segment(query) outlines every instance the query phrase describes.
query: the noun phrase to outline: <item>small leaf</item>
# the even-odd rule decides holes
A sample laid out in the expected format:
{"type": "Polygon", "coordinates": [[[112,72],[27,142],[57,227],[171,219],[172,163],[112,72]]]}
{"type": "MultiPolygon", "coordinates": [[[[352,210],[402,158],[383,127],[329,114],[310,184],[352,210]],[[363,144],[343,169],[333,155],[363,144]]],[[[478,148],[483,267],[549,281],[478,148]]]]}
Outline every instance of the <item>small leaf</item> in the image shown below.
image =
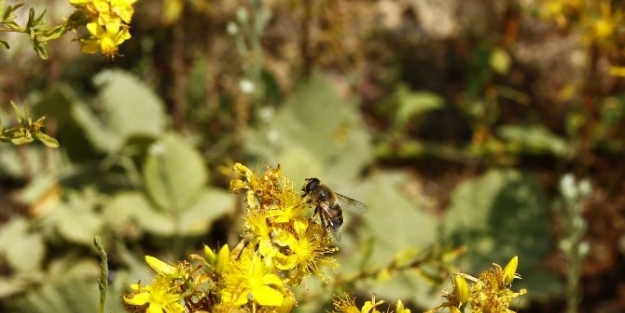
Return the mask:
{"type": "Polygon", "coordinates": [[[489,61],[490,67],[497,73],[502,75],[508,73],[511,65],[511,59],[507,51],[501,48],[495,48],[491,53],[489,61]]]}
{"type": "Polygon", "coordinates": [[[39,140],[48,147],[51,148],[58,148],[59,146],[59,142],[54,138],[40,131],[36,133],[35,134],[35,138],[39,140]]]}
{"type": "Polygon", "coordinates": [[[8,43],[9,42],[3,41],[5,40],[0,39],[0,44],[2,45],[7,49],[11,48],[10,47],[8,43]]]}
{"type": "Polygon", "coordinates": [[[11,104],[15,112],[16,118],[17,119],[19,124],[21,125],[23,123],[23,119],[22,114],[20,111],[19,107],[12,101],[11,100],[11,104]]]}
{"type": "Polygon", "coordinates": [[[554,134],[541,125],[506,125],[499,128],[498,131],[499,135],[508,143],[509,148],[516,150],[515,152],[530,153],[551,153],[557,156],[566,156],[570,151],[570,146],[566,140],[554,134]]]}
{"type": "Polygon", "coordinates": [[[39,41],[46,42],[51,40],[56,39],[63,35],[67,30],[66,25],[63,24],[43,29],[39,32],[37,37],[39,41]]]}
{"type": "Polygon", "coordinates": [[[28,20],[26,24],[26,30],[28,30],[32,27],[34,26],[35,18],[35,12],[34,8],[30,8],[29,11],[29,15],[28,20]]]}
{"type": "Polygon", "coordinates": [[[403,126],[414,116],[428,111],[441,109],[444,104],[444,100],[440,95],[427,91],[410,91],[406,86],[401,86],[397,93],[399,107],[398,107],[395,118],[398,126],[403,126]]]}
{"type": "Polygon", "coordinates": [[[0,17],[3,17],[5,13],[6,9],[6,0],[0,0],[0,17]]]}
{"type": "Polygon", "coordinates": [[[27,129],[19,129],[12,133],[13,137],[9,139],[12,144],[17,145],[21,145],[30,143],[34,140],[31,135],[30,132],[29,133],[27,129]]]}
{"type": "MultiPolygon", "coordinates": [[[[45,15],[47,11],[47,10],[44,9],[42,13],[36,18],[33,24],[33,26],[35,26],[39,25],[43,23],[43,18],[45,15]]],[[[33,9],[33,13],[34,15],[34,11],[33,9]]]]}
{"type": "Polygon", "coordinates": [[[45,47],[46,43],[38,40],[33,40],[33,47],[35,51],[41,59],[46,60],[49,58],[47,51],[45,47]]]}

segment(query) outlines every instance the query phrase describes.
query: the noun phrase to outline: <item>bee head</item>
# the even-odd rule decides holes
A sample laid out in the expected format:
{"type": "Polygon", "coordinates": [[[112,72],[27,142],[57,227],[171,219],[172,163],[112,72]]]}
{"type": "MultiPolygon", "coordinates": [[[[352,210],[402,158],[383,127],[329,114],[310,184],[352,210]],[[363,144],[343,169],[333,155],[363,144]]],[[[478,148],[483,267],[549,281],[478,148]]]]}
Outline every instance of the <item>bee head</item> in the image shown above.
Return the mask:
{"type": "Polygon", "coordinates": [[[320,184],[320,180],[316,178],[308,178],[305,180],[306,182],[302,188],[302,190],[305,194],[309,194],[310,193],[317,188],[320,184]]]}

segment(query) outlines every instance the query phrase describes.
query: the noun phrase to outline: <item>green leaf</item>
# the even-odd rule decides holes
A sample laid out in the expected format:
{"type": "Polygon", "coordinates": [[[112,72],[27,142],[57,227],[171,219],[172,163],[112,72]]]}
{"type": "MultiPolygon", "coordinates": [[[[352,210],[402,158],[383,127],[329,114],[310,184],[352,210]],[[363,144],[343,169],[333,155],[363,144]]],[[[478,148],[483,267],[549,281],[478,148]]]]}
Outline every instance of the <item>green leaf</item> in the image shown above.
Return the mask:
{"type": "Polygon", "coordinates": [[[18,240],[26,234],[30,225],[27,219],[22,217],[16,217],[11,219],[3,225],[0,229],[0,253],[4,252],[11,246],[13,242],[18,240]]]}
{"type": "Polygon", "coordinates": [[[550,153],[554,155],[563,157],[568,155],[571,151],[568,143],[562,138],[552,133],[541,125],[506,125],[498,128],[498,133],[506,142],[509,148],[516,152],[525,153],[534,153],[538,154],[543,153],[550,153]]]}
{"type": "Polygon", "coordinates": [[[30,283],[28,280],[22,278],[17,275],[13,275],[7,276],[0,277],[0,298],[5,299],[12,296],[17,295],[29,289],[30,283]]]}
{"type": "Polygon", "coordinates": [[[356,107],[344,101],[338,94],[335,87],[328,78],[320,74],[315,74],[309,80],[301,82],[266,126],[259,130],[247,130],[245,143],[246,150],[256,154],[264,162],[275,164],[280,163],[286,173],[306,173],[305,177],[290,176],[302,182],[304,178],[315,175],[327,181],[348,181],[356,177],[362,168],[372,160],[372,152],[369,145],[370,137],[364,128],[356,107]],[[325,171],[312,173],[309,164],[295,158],[285,158],[292,155],[308,155],[317,160],[319,168],[325,171]]]}
{"type": "Polygon", "coordinates": [[[20,111],[19,107],[12,101],[11,100],[11,105],[14,110],[16,118],[18,122],[18,124],[22,125],[24,121],[24,119],[22,114],[20,111]]]}
{"type": "MultiPolygon", "coordinates": [[[[14,299],[11,302],[10,312],[19,313],[44,313],[53,312],[76,313],[92,312],[96,311],[97,305],[99,298],[97,283],[93,280],[66,279],[66,280],[59,281],[42,285],[41,288],[32,288],[25,296],[14,299]]],[[[106,312],[120,312],[124,311],[120,300],[122,287],[118,288],[109,288],[109,294],[107,297],[106,312]]]]}
{"type": "Polygon", "coordinates": [[[6,48],[7,49],[11,48],[10,47],[9,43],[1,39],[0,40],[0,44],[6,48]]]}
{"type": "Polygon", "coordinates": [[[115,195],[111,201],[105,206],[103,214],[106,220],[114,228],[127,227],[127,224],[134,220],[144,230],[157,235],[166,236],[170,236],[174,235],[176,230],[172,217],[157,211],[149,202],[143,194],[138,192],[123,192],[115,195]]]}
{"type": "Polygon", "coordinates": [[[103,108],[103,117],[109,130],[126,140],[132,136],[148,136],[157,137],[162,133],[165,128],[166,117],[162,100],[152,91],[148,85],[140,81],[129,73],[117,70],[110,70],[99,73],[94,79],[95,83],[101,88],[98,98],[103,108]]]}
{"type": "MultiPolygon", "coordinates": [[[[435,243],[438,226],[438,222],[434,216],[421,210],[419,203],[409,200],[402,190],[402,186],[407,183],[407,174],[395,172],[383,172],[375,174],[363,183],[351,188],[343,187],[332,188],[336,191],[365,203],[370,208],[366,214],[355,214],[344,210],[343,214],[345,219],[344,232],[348,232],[352,226],[357,237],[373,241],[366,267],[386,266],[397,257],[398,251],[410,251],[414,254],[414,250],[421,250],[435,243]]],[[[376,293],[382,298],[400,298],[406,301],[412,299],[419,300],[420,304],[440,299],[438,295],[433,295],[429,293],[431,285],[423,276],[411,271],[406,271],[402,273],[394,273],[388,280],[381,282],[376,282],[376,293]]],[[[347,241],[352,238],[346,234],[341,244],[341,249],[337,256],[341,265],[339,270],[353,273],[361,271],[362,260],[355,256],[362,255],[362,251],[354,249],[361,249],[363,245],[347,241]]]]}
{"type": "Polygon", "coordinates": [[[511,64],[511,60],[510,56],[507,51],[501,48],[495,47],[491,52],[489,60],[489,64],[492,69],[497,73],[503,75],[508,73],[510,69],[511,64]]]}
{"type": "Polygon", "coordinates": [[[34,26],[35,18],[35,12],[34,8],[30,8],[29,11],[29,16],[26,25],[26,30],[28,30],[32,27],[34,26]]]}
{"type": "Polygon", "coordinates": [[[112,228],[121,229],[134,218],[141,216],[136,214],[137,210],[143,212],[151,209],[150,205],[142,193],[136,192],[118,192],[105,205],[103,211],[103,218],[112,228]]]}
{"type": "Polygon", "coordinates": [[[198,201],[183,213],[180,223],[185,226],[183,230],[183,235],[191,236],[204,234],[208,232],[212,223],[217,219],[221,217],[234,207],[234,203],[235,197],[230,193],[222,190],[211,188],[209,188],[203,191],[198,201]]]}
{"type": "MultiPolygon", "coordinates": [[[[479,273],[491,263],[505,264],[513,255],[519,255],[519,273],[524,277],[534,275],[535,269],[544,259],[549,251],[551,232],[549,209],[540,185],[533,176],[514,170],[491,170],[480,177],[464,182],[453,191],[451,206],[446,213],[444,226],[446,235],[458,246],[463,245],[470,248],[460,259],[465,273],[479,273]]],[[[516,284],[524,285],[525,279],[516,284]]],[[[524,286],[532,289],[532,286],[524,286]]]]}
{"type": "Polygon", "coordinates": [[[5,257],[11,268],[18,272],[31,272],[40,270],[43,262],[44,257],[46,252],[46,248],[42,236],[39,234],[31,234],[23,233],[23,235],[16,238],[9,243],[5,251],[5,257]]]}
{"type": "Polygon", "coordinates": [[[405,126],[413,116],[424,113],[429,111],[436,110],[443,108],[444,100],[440,95],[427,91],[412,91],[403,85],[398,88],[397,95],[398,106],[395,117],[396,124],[401,127],[405,126]]]}
{"type": "Polygon", "coordinates": [[[6,0],[0,0],[0,17],[3,17],[5,13],[6,9],[6,0]]]}
{"type": "Polygon", "coordinates": [[[33,47],[35,51],[41,59],[46,60],[49,58],[46,48],[46,43],[38,40],[36,38],[32,40],[33,46],[33,47]]]}
{"type": "Polygon", "coordinates": [[[35,138],[39,140],[43,143],[48,147],[53,148],[57,148],[60,146],[59,145],[58,141],[54,138],[44,133],[39,131],[40,132],[35,133],[35,138]]]}
{"type": "MultiPolygon", "coordinates": [[[[43,24],[43,19],[47,11],[47,10],[44,9],[42,13],[34,20],[33,26],[35,26],[43,24]]],[[[35,14],[34,8],[33,10],[33,14],[35,14]]]]}
{"type": "Polygon", "coordinates": [[[95,236],[101,233],[104,222],[100,216],[94,212],[90,211],[81,211],[77,212],[73,209],[67,208],[65,213],[56,225],[56,227],[62,237],[69,241],[84,245],[91,245],[95,236]]]}
{"type": "Polygon", "coordinates": [[[180,211],[189,207],[198,197],[208,180],[208,174],[201,156],[193,147],[177,135],[170,134],[152,145],[143,168],[143,173],[146,191],[160,209],[171,213],[180,211]]]}
{"type": "Polygon", "coordinates": [[[65,23],[60,25],[58,25],[41,29],[38,33],[37,37],[39,41],[46,42],[61,37],[67,30],[65,23]]]}

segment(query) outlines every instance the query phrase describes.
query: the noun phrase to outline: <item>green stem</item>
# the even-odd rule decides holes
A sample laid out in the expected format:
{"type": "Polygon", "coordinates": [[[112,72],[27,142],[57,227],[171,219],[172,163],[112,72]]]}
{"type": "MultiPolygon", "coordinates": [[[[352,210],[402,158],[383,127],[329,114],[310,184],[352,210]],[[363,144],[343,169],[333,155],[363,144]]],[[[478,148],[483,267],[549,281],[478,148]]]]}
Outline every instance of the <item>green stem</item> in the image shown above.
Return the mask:
{"type": "Polygon", "coordinates": [[[98,279],[100,294],[99,310],[97,311],[100,313],[104,313],[104,308],[106,299],[106,295],[108,286],[108,276],[109,272],[108,265],[108,259],[107,254],[102,245],[101,239],[98,235],[94,239],[94,244],[99,253],[101,258],[100,265],[101,271],[101,275],[99,279],[98,279]]]}

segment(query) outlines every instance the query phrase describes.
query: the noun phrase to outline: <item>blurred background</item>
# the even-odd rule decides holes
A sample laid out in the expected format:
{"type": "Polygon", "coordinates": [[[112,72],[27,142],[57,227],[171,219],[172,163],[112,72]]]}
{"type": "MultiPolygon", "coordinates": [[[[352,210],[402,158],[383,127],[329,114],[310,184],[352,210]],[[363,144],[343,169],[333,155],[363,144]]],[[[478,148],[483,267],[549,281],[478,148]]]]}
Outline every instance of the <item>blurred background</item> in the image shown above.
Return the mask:
{"type": "MultiPolygon", "coordinates": [[[[326,270],[330,284],[311,278],[295,292],[300,303],[297,312],[326,312],[334,294],[350,293],[365,301],[372,293],[392,304],[399,298],[417,311],[442,303],[441,292],[450,289],[450,274],[458,270],[473,275],[519,255],[521,280],[515,282],[512,289],[527,288],[529,293],[516,302],[519,312],[625,312],[625,162],[625,26],[625,0],[319,0],[289,1],[143,0],[136,2],[130,38],[113,60],[81,53],[71,33],[48,44],[49,60],[38,59],[26,35],[2,34],[12,47],[0,52],[0,102],[3,127],[15,123],[10,100],[31,111],[35,118],[47,113],[46,132],[59,140],[60,149],[47,148],[39,142],[24,146],[0,145],[0,312],[94,312],[98,302],[99,256],[92,246],[93,236],[100,235],[109,254],[111,287],[106,311],[122,312],[120,296],[126,284],[149,280],[153,273],[142,260],[146,253],[174,263],[200,251],[204,243],[216,250],[222,244],[239,241],[243,200],[227,191],[234,161],[263,171],[265,165],[278,166],[300,187],[306,177],[317,177],[338,192],[368,204],[370,211],[361,215],[346,212],[337,270],[326,270]]],[[[25,7],[47,8],[47,21],[60,22],[73,11],[67,1],[32,0],[25,7]]]]}

